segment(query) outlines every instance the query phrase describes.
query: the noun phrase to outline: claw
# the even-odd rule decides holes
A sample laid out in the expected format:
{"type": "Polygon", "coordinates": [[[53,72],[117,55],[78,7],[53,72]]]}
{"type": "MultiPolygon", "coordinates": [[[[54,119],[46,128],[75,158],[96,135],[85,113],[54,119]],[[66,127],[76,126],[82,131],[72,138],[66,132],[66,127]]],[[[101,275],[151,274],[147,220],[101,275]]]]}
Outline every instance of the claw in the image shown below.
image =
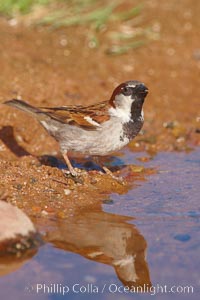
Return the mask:
{"type": "Polygon", "coordinates": [[[104,170],[106,174],[110,176],[119,183],[123,185],[125,184],[124,179],[121,177],[115,176],[107,167],[103,166],[103,170],[104,170]]]}

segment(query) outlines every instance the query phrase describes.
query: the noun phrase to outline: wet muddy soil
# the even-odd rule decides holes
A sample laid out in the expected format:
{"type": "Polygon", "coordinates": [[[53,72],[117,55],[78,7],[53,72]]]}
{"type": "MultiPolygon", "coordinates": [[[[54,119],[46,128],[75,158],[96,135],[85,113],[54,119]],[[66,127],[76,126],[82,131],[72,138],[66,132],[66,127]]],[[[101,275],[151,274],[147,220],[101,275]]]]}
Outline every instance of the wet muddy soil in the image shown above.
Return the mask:
{"type": "MultiPolygon", "coordinates": [[[[91,104],[109,98],[114,87],[121,82],[132,79],[143,81],[150,90],[145,105],[145,123],[141,134],[124,149],[110,157],[104,157],[104,163],[113,169],[115,175],[124,177],[123,183],[118,182],[108,175],[101,173],[92,163],[91,158],[74,158],[74,165],[82,168],[80,181],[76,182],[64,175],[62,170],[65,166],[60,155],[58,145],[35,120],[23,113],[1,104],[0,113],[0,192],[7,201],[20,207],[28,214],[45,237],[47,243],[31,263],[32,274],[29,276],[30,284],[35,283],[31,278],[42,271],[38,281],[59,282],[69,276],[65,275],[73,269],[73,282],[78,269],[85,282],[104,282],[120,280],[125,284],[123,277],[127,271],[120,267],[117,262],[122,259],[105,246],[108,240],[112,240],[108,247],[115,248],[117,238],[121,240],[124,233],[129,241],[129,246],[133,251],[132,256],[139,254],[136,270],[140,270],[142,265],[144,271],[142,281],[150,284],[148,265],[144,255],[147,246],[144,238],[140,231],[147,233],[151,257],[150,266],[153,270],[153,283],[158,282],[160,277],[159,264],[166,268],[166,277],[162,275],[163,285],[165,279],[170,281],[170,274],[174,273],[173,266],[179,267],[177,273],[181,274],[189,268],[194,273],[190,283],[197,284],[198,276],[194,262],[190,260],[191,254],[197,262],[199,243],[182,243],[193,235],[195,240],[197,229],[192,227],[190,234],[190,220],[197,222],[199,209],[198,196],[194,196],[192,204],[189,199],[198,183],[198,172],[193,170],[199,162],[200,130],[200,94],[199,89],[200,67],[200,53],[199,38],[200,20],[199,16],[200,2],[194,0],[170,1],[161,4],[158,0],[145,1],[143,24],[152,26],[159,35],[159,39],[149,42],[144,46],[121,56],[107,56],[101,47],[92,50],[88,46],[88,29],[83,27],[63,28],[52,31],[45,27],[25,26],[21,24],[13,26],[5,18],[0,18],[0,102],[18,97],[38,106],[58,106],[72,104],[91,104]],[[183,162],[192,156],[193,163],[186,173],[184,168],[177,167],[178,155],[184,155],[183,162]],[[96,237],[104,234],[98,231],[98,223],[109,233],[103,244],[98,244],[96,237]],[[183,195],[176,196],[176,180],[184,182],[183,195]],[[102,208],[103,202],[111,213],[117,214],[117,217],[104,215],[102,208]],[[59,256],[58,263],[49,269],[47,261],[59,256]],[[90,260],[96,257],[97,263],[92,265],[81,257],[77,257],[77,253],[90,260]],[[183,264],[177,257],[176,249],[187,258],[183,264]],[[128,216],[138,218],[139,231],[135,226],[128,216]],[[173,236],[171,241],[161,239],[164,228],[166,236],[173,236]],[[172,252],[169,268],[168,265],[169,257],[166,253],[169,245],[172,252]],[[165,228],[180,225],[177,231],[173,232],[165,228]],[[79,238],[75,241],[69,232],[74,230],[79,238]],[[81,239],[84,233],[92,239],[86,241],[81,239]],[[171,161],[169,169],[177,175],[168,174],[168,160],[171,161]],[[138,248],[132,245],[135,236],[138,241],[138,248]],[[161,195],[167,196],[164,209],[161,195]],[[175,206],[173,201],[174,197],[180,199],[175,206]],[[118,237],[113,227],[121,230],[118,237]],[[187,177],[194,186],[187,185],[187,177]],[[91,274],[100,274],[96,280],[91,274]],[[147,182],[155,182],[146,188],[147,182]],[[163,171],[160,182],[158,175],[163,171]],[[116,276],[111,274],[114,267],[116,276]],[[90,211],[95,215],[87,216],[90,211]],[[163,151],[172,153],[163,155],[163,151]],[[155,190],[156,180],[159,184],[155,190]],[[186,204],[187,212],[183,211],[186,204]],[[54,249],[48,242],[55,245],[54,249]],[[44,267],[39,263],[44,261],[44,267]],[[180,213],[182,220],[179,224],[180,213]],[[172,182],[174,186],[170,189],[172,182]]],[[[27,265],[20,269],[27,259],[15,262],[8,271],[19,269],[19,282],[13,285],[12,296],[18,289],[26,289],[22,279],[29,273],[27,265]]],[[[186,284],[189,279],[187,275],[179,278],[179,283],[186,284]]],[[[118,251],[123,257],[124,249],[122,245],[118,251]]],[[[10,281],[16,281],[11,275],[10,281]]],[[[109,300],[113,295],[107,294],[109,300]]],[[[6,286],[5,281],[1,284],[6,286]]]]}

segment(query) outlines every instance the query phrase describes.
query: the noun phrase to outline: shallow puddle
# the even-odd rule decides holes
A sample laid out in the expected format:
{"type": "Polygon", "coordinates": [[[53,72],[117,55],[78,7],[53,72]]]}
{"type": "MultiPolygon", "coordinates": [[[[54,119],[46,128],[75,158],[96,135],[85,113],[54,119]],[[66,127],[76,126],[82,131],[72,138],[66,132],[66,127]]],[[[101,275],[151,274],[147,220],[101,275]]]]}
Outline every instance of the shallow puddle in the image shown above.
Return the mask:
{"type": "MultiPolygon", "coordinates": [[[[101,209],[90,210],[82,209],[64,220],[51,220],[47,222],[41,219],[37,220],[38,226],[46,232],[46,242],[32,258],[26,258],[22,261],[6,262],[5,269],[1,263],[1,273],[7,274],[0,278],[1,299],[50,299],[54,300],[62,298],[79,299],[132,299],[134,294],[142,288],[148,293],[137,293],[137,299],[148,297],[167,299],[173,295],[173,299],[197,299],[199,292],[199,270],[200,262],[199,257],[200,245],[199,232],[200,228],[199,185],[200,150],[198,147],[195,151],[188,153],[160,153],[148,162],[143,163],[144,167],[156,168],[157,173],[151,176],[145,181],[138,181],[138,185],[122,195],[112,194],[101,209]],[[127,285],[132,289],[128,293],[127,285]]],[[[132,163],[136,155],[130,152],[125,152],[125,163],[132,163]]]]}

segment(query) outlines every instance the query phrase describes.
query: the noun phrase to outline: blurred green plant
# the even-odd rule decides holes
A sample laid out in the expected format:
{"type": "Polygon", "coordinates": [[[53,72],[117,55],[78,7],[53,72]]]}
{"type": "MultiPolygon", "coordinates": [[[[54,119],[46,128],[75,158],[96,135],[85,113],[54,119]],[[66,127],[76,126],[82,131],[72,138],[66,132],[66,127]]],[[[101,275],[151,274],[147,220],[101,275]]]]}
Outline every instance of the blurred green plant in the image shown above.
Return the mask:
{"type": "Polygon", "coordinates": [[[101,1],[97,0],[90,0],[88,4],[83,5],[79,5],[81,1],[73,0],[75,1],[66,1],[66,3],[71,4],[67,9],[58,10],[58,11],[51,13],[38,22],[40,24],[44,24],[51,25],[54,27],[70,26],[75,25],[92,24],[92,27],[97,30],[101,29],[103,25],[104,25],[110,21],[120,21],[122,22],[130,19],[135,16],[140,14],[142,7],[141,5],[132,8],[131,10],[118,13],[114,13],[114,9],[118,7],[124,1],[110,1],[110,3],[106,5],[105,3],[96,9],[96,4],[100,4],[101,1]]]}
{"type": "Polygon", "coordinates": [[[8,16],[12,16],[17,13],[21,13],[24,14],[30,12],[31,8],[35,5],[45,5],[51,3],[49,2],[53,2],[50,0],[0,0],[0,12],[8,16]]]}
{"type": "Polygon", "coordinates": [[[143,5],[141,4],[132,7],[132,1],[114,0],[64,0],[0,0],[0,13],[4,14],[10,17],[15,17],[21,14],[31,14],[32,10],[45,6],[45,13],[34,19],[34,24],[39,26],[46,25],[53,29],[62,27],[77,26],[85,26],[89,27],[88,44],[89,48],[97,48],[102,45],[101,40],[103,31],[103,44],[108,46],[104,49],[106,54],[113,55],[117,55],[125,53],[132,49],[138,48],[145,44],[148,40],[158,38],[151,28],[145,28],[141,25],[143,5]]]}
{"type": "Polygon", "coordinates": [[[38,22],[40,24],[44,24],[51,25],[55,28],[66,26],[81,25],[89,23],[93,25],[93,27],[97,30],[101,28],[101,26],[108,22],[108,21],[112,14],[114,9],[117,5],[116,0],[115,3],[110,3],[109,5],[98,8],[88,12],[81,11],[77,12],[77,7],[72,7],[73,10],[70,12],[69,10],[65,11],[61,10],[51,14],[43,18],[43,19],[38,22]]]}

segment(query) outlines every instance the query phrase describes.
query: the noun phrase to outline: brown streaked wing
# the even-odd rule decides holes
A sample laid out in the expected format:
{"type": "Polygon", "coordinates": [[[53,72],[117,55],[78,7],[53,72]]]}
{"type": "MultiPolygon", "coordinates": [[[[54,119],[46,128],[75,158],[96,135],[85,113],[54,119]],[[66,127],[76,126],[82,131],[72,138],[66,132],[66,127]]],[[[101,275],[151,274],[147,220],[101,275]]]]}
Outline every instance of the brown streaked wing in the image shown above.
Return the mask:
{"type": "Polygon", "coordinates": [[[108,110],[110,107],[110,106],[108,102],[109,101],[106,101],[96,104],[85,107],[86,111],[87,111],[87,115],[91,117],[94,121],[100,124],[110,119],[109,115],[108,110]]]}
{"type": "Polygon", "coordinates": [[[41,107],[42,110],[48,115],[52,118],[63,123],[64,123],[75,126],[84,127],[85,129],[92,130],[96,129],[99,126],[96,126],[85,119],[84,117],[88,116],[89,117],[93,120],[99,124],[100,124],[108,120],[109,120],[109,116],[108,111],[109,106],[107,101],[105,101],[100,103],[92,105],[86,106],[80,106],[82,105],[76,106],[55,107],[53,108],[41,107]]]}

